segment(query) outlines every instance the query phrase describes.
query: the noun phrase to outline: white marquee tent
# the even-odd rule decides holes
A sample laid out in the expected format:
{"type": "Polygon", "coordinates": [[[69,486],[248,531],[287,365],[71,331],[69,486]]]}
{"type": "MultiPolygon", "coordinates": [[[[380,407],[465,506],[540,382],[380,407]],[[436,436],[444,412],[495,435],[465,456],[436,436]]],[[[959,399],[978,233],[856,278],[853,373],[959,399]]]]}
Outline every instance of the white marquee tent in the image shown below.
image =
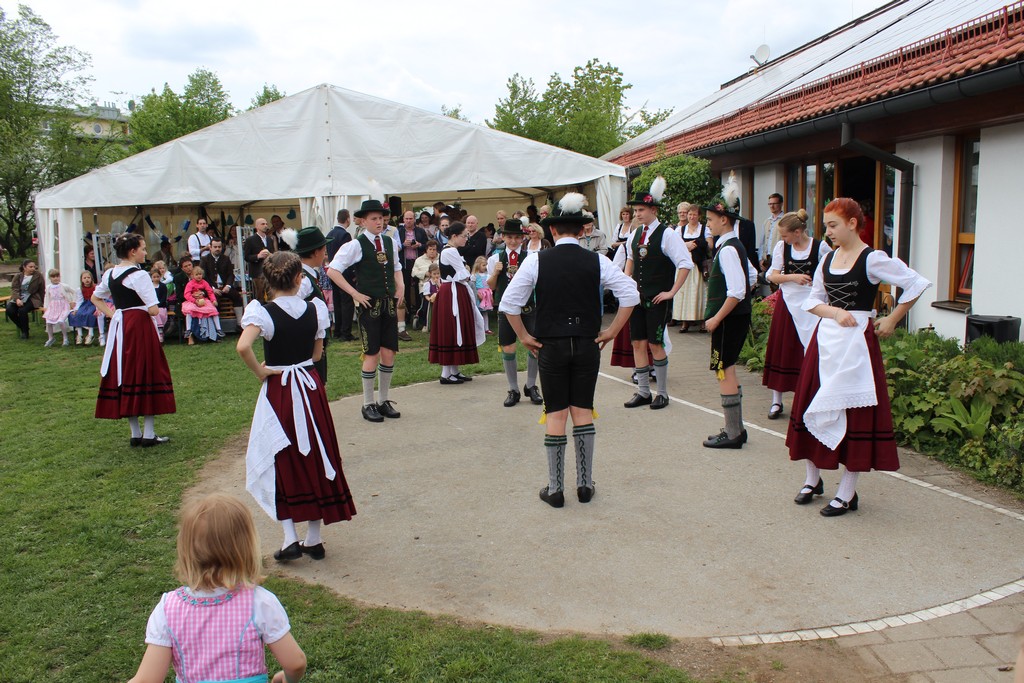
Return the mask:
{"type": "MultiPolygon", "coordinates": [[[[610,233],[626,195],[625,171],[621,166],[473,124],[325,84],[240,115],[40,192],[35,201],[40,257],[45,268],[57,263],[64,272],[77,273],[82,267],[82,236],[93,229],[94,216],[132,216],[138,206],[155,215],[161,207],[171,215],[192,214],[200,204],[213,216],[213,209],[235,209],[240,217],[246,209],[298,205],[302,226],[315,225],[328,230],[339,208],[356,208],[368,195],[373,180],[389,195],[400,195],[405,206],[460,200],[470,210],[504,205],[513,209],[579,188],[591,198],[590,208],[599,212],[601,230],[610,233]],[[82,219],[90,213],[87,227],[82,219]]],[[[111,221],[98,222],[100,232],[107,232],[111,221]]]]}

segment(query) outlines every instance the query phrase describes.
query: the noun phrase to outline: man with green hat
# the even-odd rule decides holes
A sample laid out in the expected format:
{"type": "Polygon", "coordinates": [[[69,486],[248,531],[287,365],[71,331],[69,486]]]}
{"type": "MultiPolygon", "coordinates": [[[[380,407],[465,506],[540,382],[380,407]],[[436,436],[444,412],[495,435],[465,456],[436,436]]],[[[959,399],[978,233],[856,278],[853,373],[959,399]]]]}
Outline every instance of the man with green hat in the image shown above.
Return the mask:
{"type": "Polygon", "coordinates": [[[388,398],[395,358],[398,348],[397,303],[404,295],[404,282],[401,273],[402,265],[396,241],[383,233],[386,216],[390,215],[389,206],[378,199],[371,198],[362,202],[361,208],[353,214],[361,220],[363,231],[357,238],[343,245],[329,265],[328,275],[332,281],[351,296],[359,310],[359,326],[363,352],[362,374],[363,400],[362,416],[369,421],[378,423],[387,418],[400,418],[400,413],[388,398]],[[352,286],[343,275],[344,271],[354,265],[359,289],[352,286]],[[379,370],[379,402],[374,398],[374,384],[379,370]]]}
{"type": "MultiPolygon", "coordinates": [[[[327,242],[326,237],[318,227],[305,227],[297,233],[291,229],[284,229],[281,237],[300,258],[302,263],[303,278],[298,291],[298,296],[308,302],[317,297],[327,305],[326,298],[319,284],[316,268],[322,267],[327,248],[327,242]]],[[[313,365],[320,376],[322,384],[327,385],[327,355],[326,350],[329,339],[328,334],[324,339],[324,350],[319,361],[314,361],[313,365]]]]}

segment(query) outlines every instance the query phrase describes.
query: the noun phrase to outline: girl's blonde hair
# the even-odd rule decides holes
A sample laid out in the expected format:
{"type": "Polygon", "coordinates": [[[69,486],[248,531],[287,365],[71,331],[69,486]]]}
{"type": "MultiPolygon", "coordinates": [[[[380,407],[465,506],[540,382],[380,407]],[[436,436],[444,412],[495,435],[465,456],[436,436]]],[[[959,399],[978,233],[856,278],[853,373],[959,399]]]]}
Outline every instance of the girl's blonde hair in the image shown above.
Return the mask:
{"type": "Polygon", "coordinates": [[[55,268],[51,268],[48,272],[48,278],[56,277],[60,277],[60,273],[59,269],[55,268]]]}
{"type": "Polygon", "coordinates": [[[213,590],[217,588],[232,588],[240,584],[251,586],[259,583],[263,579],[259,541],[251,513],[240,500],[227,494],[216,493],[188,502],[182,510],[177,543],[177,559],[174,570],[176,578],[194,590],[213,590]]]}
{"type": "Polygon", "coordinates": [[[481,272],[486,269],[487,262],[487,258],[483,256],[478,256],[474,262],[473,268],[473,272],[476,273],[481,272]]]}
{"type": "Polygon", "coordinates": [[[440,269],[439,264],[435,263],[433,263],[428,266],[428,271],[427,269],[428,274],[434,273],[435,272],[440,273],[440,269]]]}
{"type": "Polygon", "coordinates": [[[797,230],[806,231],[807,227],[808,213],[802,208],[797,211],[786,213],[779,221],[779,227],[787,232],[797,230]]]}
{"type": "Polygon", "coordinates": [[[202,279],[204,275],[204,270],[200,266],[196,265],[197,266],[193,266],[192,273],[191,272],[192,279],[198,279],[202,279]],[[198,278],[197,277],[198,274],[198,278]]]}
{"type": "Polygon", "coordinates": [[[86,270],[80,274],[80,279],[79,284],[81,285],[84,277],[88,275],[94,286],[96,284],[95,279],[90,271],[86,270]]]}

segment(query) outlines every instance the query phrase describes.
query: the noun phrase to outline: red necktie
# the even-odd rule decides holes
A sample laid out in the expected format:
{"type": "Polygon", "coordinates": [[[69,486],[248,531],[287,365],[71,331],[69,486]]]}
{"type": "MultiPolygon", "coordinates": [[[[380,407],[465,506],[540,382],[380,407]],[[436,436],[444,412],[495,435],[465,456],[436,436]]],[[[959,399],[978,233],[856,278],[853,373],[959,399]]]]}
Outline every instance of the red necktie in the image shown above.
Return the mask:
{"type": "Polygon", "coordinates": [[[377,252],[379,252],[383,251],[382,243],[380,235],[375,236],[375,247],[377,252]]]}
{"type": "Polygon", "coordinates": [[[516,252],[511,252],[509,255],[509,262],[511,266],[516,266],[517,262],[518,253],[516,252]]]}
{"type": "Polygon", "coordinates": [[[648,226],[644,225],[640,239],[640,245],[641,245],[645,244],[646,234],[647,234],[648,226]]]}

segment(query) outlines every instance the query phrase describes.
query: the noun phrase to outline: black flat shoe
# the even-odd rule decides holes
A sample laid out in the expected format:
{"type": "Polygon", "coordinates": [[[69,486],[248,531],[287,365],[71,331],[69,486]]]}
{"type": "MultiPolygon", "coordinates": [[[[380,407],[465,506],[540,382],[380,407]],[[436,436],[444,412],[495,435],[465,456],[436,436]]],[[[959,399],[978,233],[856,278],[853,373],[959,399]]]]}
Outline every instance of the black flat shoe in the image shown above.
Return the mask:
{"type": "Polygon", "coordinates": [[[509,390],[507,397],[503,403],[503,407],[512,407],[516,405],[521,399],[521,393],[517,390],[509,390]]]}
{"type": "Polygon", "coordinates": [[[540,490],[540,499],[554,508],[562,508],[564,505],[564,494],[561,490],[554,493],[549,493],[549,487],[545,487],[540,490]]]}
{"type": "Polygon", "coordinates": [[[363,418],[370,422],[379,423],[384,421],[384,419],[378,411],[376,404],[368,404],[363,406],[361,412],[363,418]]]}
{"type": "Polygon", "coordinates": [[[465,383],[456,375],[449,377],[441,377],[439,381],[443,385],[455,385],[465,383]]]}
{"type": "Polygon", "coordinates": [[[592,499],[596,492],[596,486],[589,487],[577,487],[577,495],[580,503],[589,503],[592,499]]]}
{"type": "Polygon", "coordinates": [[[313,546],[305,546],[304,544],[300,544],[302,554],[309,555],[314,560],[321,560],[325,558],[326,553],[323,544],[321,543],[313,546]]]}
{"type": "Polygon", "coordinates": [[[393,407],[394,402],[388,399],[377,404],[376,408],[379,415],[385,418],[396,419],[401,417],[401,413],[393,407]]]}
{"type": "Polygon", "coordinates": [[[746,440],[746,429],[738,436],[734,438],[729,438],[724,430],[718,434],[704,441],[702,445],[707,448],[718,449],[741,449],[746,440]]]}
{"type": "Polygon", "coordinates": [[[524,394],[530,398],[531,403],[535,405],[539,405],[543,404],[543,399],[539,391],[539,388],[535,385],[532,387],[528,387],[524,386],[524,394]]]}
{"type": "Polygon", "coordinates": [[[657,410],[665,408],[669,405],[669,401],[668,397],[658,394],[660,395],[655,396],[650,406],[651,410],[657,410]]]}
{"type": "Polygon", "coordinates": [[[623,404],[625,408],[634,408],[652,404],[653,400],[651,395],[644,396],[639,393],[635,393],[632,398],[623,404]]]}
{"type": "Polygon", "coordinates": [[[141,446],[142,441],[142,437],[130,437],[130,447],[137,447],[141,446]]]}
{"type": "Polygon", "coordinates": [[[775,420],[779,418],[782,414],[783,410],[783,405],[780,403],[773,403],[768,413],[767,417],[771,420],[775,420]]]}
{"type": "Polygon", "coordinates": [[[142,437],[140,440],[139,446],[143,448],[147,448],[166,443],[169,441],[169,437],[155,435],[151,438],[142,437]]]}
{"type": "Polygon", "coordinates": [[[294,542],[285,548],[274,552],[274,559],[279,562],[284,562],[299,559],[302,557],[303,552],[299,542],[294,542]]]}
{"type": "Polygon", "coordinates": [[[457,373],[454,377],[462,381],[463,382],[471,382],[473,378],[465,375],[460,372],[461,373],[457,373]]]}
{"type": "Polygon", "coordinates": [[[832,517],[841,516],[845,514],[849,511],[856,511],[859,506],[858,495],[855,493],[852,499],[848,502],[842,500],[838,497],[834,498],[835,501],[841,503],[842,507],[835,507],[829,504],[823,507],[820,511],[821,516],[832,517]]]}
{"type": "Polygon", "coordinates": [[[816,485],[812,487],[809,485],[805,484],[794,499],[794,502],[799,505],[804,505],[810,503],[815,495],[823,495],[824,491],[823,480],[820,477],[816,485]]]}

